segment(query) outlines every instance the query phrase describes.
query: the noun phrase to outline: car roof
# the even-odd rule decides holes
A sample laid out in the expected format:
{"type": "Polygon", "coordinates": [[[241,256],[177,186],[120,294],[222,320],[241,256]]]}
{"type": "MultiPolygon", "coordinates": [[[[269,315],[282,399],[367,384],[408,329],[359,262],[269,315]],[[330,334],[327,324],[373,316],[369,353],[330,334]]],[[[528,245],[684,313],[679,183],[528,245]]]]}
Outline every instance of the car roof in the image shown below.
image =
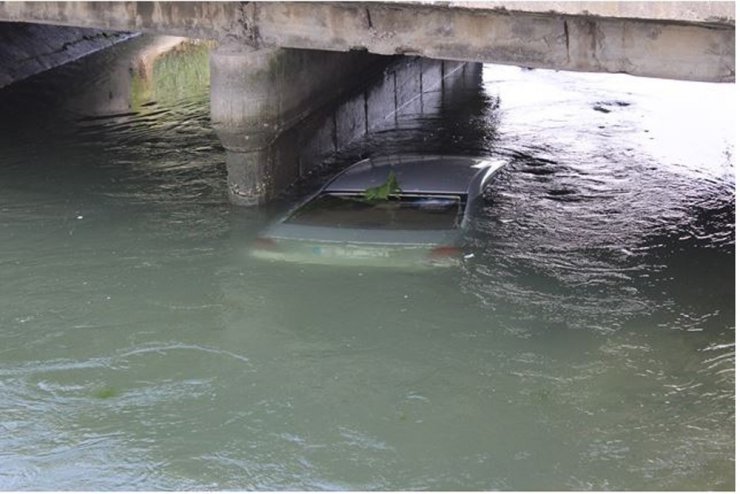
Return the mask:
{"type": "Polygon", "coordinates": [[[323,192],[362,192],[371,187],[380,186],[388,180],[389,173],[393,171],[403,193],[437,194],[466,194],[475,180],[486,180],[483,177],[504,164],[499,160],[481,157],[426,155],[397,155],[363,160],[349,167],[340,173],[323,188],[323,192]]]}

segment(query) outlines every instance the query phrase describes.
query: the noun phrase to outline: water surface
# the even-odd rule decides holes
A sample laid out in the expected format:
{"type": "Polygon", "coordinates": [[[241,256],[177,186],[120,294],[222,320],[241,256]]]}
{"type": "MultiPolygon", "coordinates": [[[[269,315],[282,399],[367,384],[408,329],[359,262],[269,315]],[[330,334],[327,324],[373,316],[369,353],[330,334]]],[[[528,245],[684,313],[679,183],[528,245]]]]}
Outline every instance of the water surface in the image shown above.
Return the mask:
{"type": "MultiPolygon", "coordinates": [[[[468,240],[470,259],[461,269],[421,272],[270,264],[248,258],[245,247],[275,211],[234,208],[226,202],[224,152],[209,125],[207,79],[202,79],[203,53],[196,47],[167,63],[189,73],[187,83],[129,70],[128,56],[151,41],[142,38],[0,90],[0,488],[12,490],[206,489],[701,490],[734,489],[734,130],[732,86],[489,66],[440,102],[437,114],[405,115],[396,128],[376,133],[333,159],[416,150],[481,153],[511,160],[485,193],[468,240]],[[152,79],[170,89],[158,93],[152,79]],[[135,82],[122,85],[120,74],[135,82]]],[[[282,203],[296,202],[299,188],[282,203]]]]}

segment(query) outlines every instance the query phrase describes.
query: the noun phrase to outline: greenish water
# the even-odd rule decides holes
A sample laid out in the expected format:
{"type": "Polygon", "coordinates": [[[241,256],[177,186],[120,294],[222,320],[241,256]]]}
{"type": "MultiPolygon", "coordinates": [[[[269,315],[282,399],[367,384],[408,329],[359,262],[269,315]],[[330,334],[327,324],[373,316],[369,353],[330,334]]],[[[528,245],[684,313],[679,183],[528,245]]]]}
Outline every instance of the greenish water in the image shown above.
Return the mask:
{"type": "MultiPolygon", "coordinates": [[[[140,39],[0,91],[0,486],[7,490],[309,489],[383,490],[734,490],[735,413],[734,202],[734,118],[726,104],[733,87],[606,75],[558,73],[491,66],[443,100],[437,114],[405,116],[397,128],[360,141],[346,156],[414,150],[469,151],[508,157],[511,161],[485,194],[468,239],[470,260],[460,269],[418,273],[264,263],[246,256],[246,247],[275,211],[232,208],[225,199],[223,151],[209,126],[207,80],[172,100],[152,99],[130,112],[131,93],[116,75],[127,54],[148,41],[140,39]]],[[[202,52],[172,64],[194,64],[191,74],[201,74],[202,52]]]]}

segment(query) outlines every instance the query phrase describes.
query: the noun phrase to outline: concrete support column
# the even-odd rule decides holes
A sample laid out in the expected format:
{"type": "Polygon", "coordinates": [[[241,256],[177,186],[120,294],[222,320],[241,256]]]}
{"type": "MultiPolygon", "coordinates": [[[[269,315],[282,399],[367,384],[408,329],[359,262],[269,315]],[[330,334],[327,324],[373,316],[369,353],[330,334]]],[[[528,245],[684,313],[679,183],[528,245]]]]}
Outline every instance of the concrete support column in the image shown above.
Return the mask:
{"type": "Polygon", "coordinates": [[[227,180],[227,187],[229,199],[233,204],[243,206],[251,206],[258,205],[264,202],[271,196],[273,179],[272,174],[272,163],[270,146],[262,148],[244,151],[226,150],[227,180]]]}
{"type": "Polygon", "coordinates": [[[247,47],[238,49],[223,47],[211,52],[210,64],[211,74],[211,116],[212,124],[226,150],[229,198],[234,204],[250,206],[263,202],[269,194],[272,181],[270,146],[280,129],[280,107],[275,80],[276,75],[271,70],[280,55],[280,49],[251,50],[247,47]]]}
{"type": "Polygon", "coordinates": [[[282,189],[298,178],[299,168],[297,153],[285,148],[299,144],[280,139],[280,149],[275,149],[279,137],[298,122],[325,105],[344,96],[353,88],[362,83],[369,74],[388,63],[387,58],[360,52],[331,52],[291,49],[257,49],[241,46],[222,46],[211,52],[211,114],[212,124],[227,152],[228,187],[230,199],[234,204],[248,206],[258,205],[268,201],[282,189]]]}

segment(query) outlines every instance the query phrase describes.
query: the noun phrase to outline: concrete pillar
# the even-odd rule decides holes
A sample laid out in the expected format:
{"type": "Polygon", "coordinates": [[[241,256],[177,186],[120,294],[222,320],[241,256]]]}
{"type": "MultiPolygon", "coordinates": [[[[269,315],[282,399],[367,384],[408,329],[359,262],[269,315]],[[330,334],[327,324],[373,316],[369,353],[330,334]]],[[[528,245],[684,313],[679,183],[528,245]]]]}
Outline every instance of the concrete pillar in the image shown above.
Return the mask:
{"type": "Polygon", "coordinates": [[[283,49],[250,49],[246,47],[220,47],[211,53],[211,112],[212,124],[226,150],[228,193],[232,204],[251,206],[266,203],[286,187],[311,170],[328,154],[345,148],[363,136],[402,125],[402,120],[426,113],[434,114],[440,110],[443,100],[457,97],[458,89],[466,84],[465,79],[480,77],[480,64],[377,56],[354,52],[349,53],[283,49]]]}
{"type": "Polygon", "coordinates": [[[298,153],[284,146],[299,146],[282,138],[277,146],[278,138],[287,130],[319,108],[343,96],[355,86],[362,83],[371,73],[387,63],[386,57],[359,52],[330,52],[290,49],[254,49],[247,46],[222,46],[211,52],[211,114],[212,124],[227,152],[227,165],[229,198],[234,204],[248,206],[259,205],[269,200],[299,176],[298,153]]]}
{"type": "Polygon", "coordinates": [[[274,75],[270,73],[271,62],[280,55],[278,49],[251,50],[246,47],[238,49],[227,47],[222,47],[212,51],[210,60],[211,80],[211,116],[212,124],[226,151],[229,199],[237,205],[255,205],[263,202],[271,185],[269,148],[279,129],[279,105],[274,85],[274,75]]]}

